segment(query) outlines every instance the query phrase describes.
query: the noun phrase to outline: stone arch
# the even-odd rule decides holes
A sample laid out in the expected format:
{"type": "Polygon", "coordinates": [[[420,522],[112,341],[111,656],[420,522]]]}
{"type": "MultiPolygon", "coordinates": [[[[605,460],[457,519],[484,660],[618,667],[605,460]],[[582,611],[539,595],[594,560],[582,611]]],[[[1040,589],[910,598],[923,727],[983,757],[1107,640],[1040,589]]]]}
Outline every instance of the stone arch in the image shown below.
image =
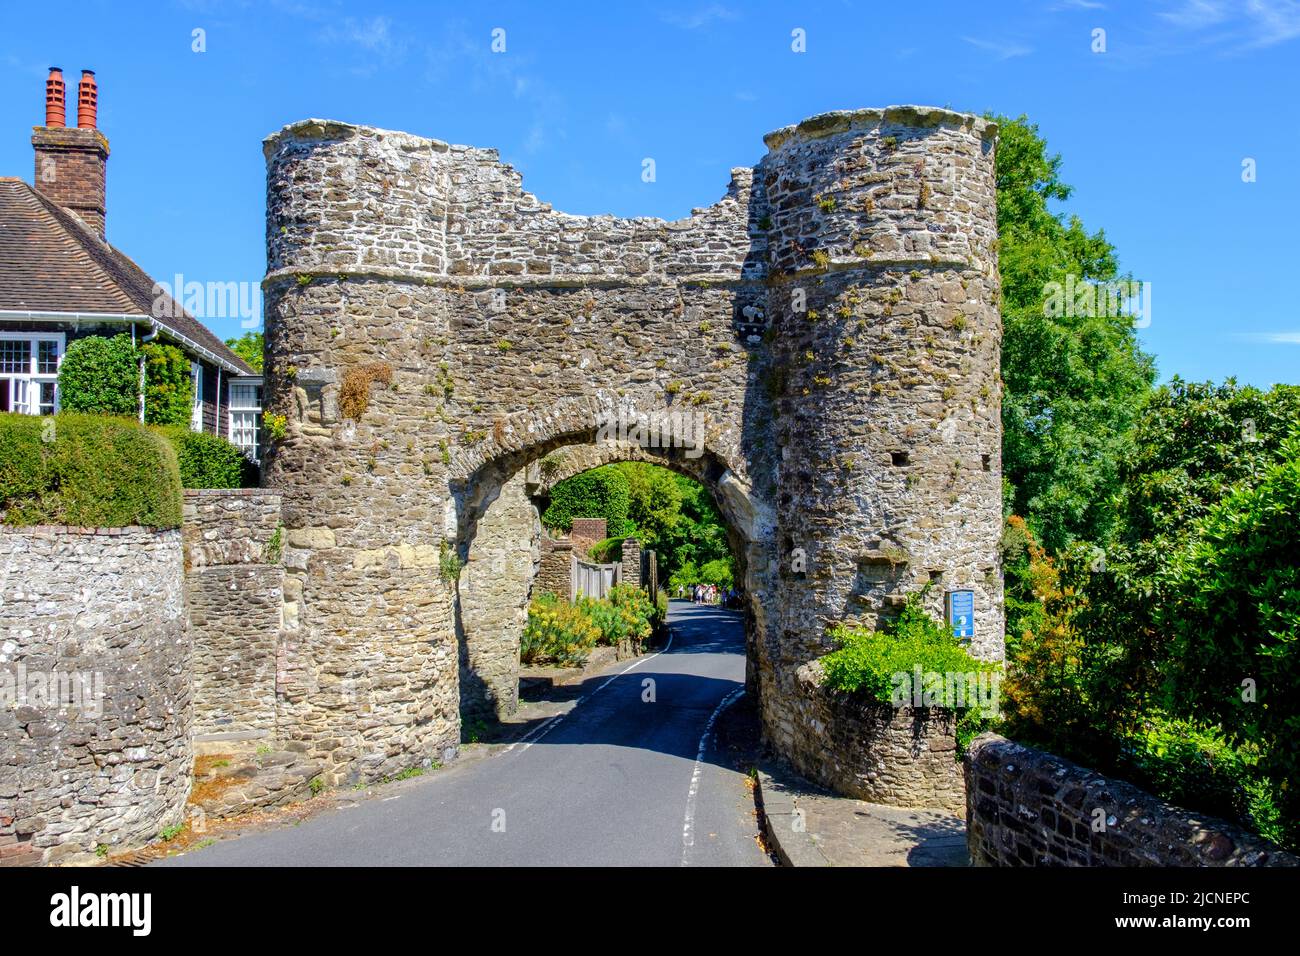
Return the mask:
{"type": "Polygon", "coordinates": [[[462,717],[511,714],[516,706],[519,668],[519,639],[526,616],[526,606],[537,567],[539,522],[532,500],[560,481],[602,465],[634,460],[654,464],[696,480],[710,492],[722,515],[746,594],[747,683],[752,692],[758,690],[772,582],[767,572],[772,567],[775,515],[770,503],[734,473],[717,453],[709,449],[658,448],[626,441],[581,440],[587,431],[580,429],[566,436],[553,429],[533,447],[504,450],[497,457],[480,462],[475,472],[462,479],[465,500],[473,515],[459,523],[465,538],[458,538],[457,548],[467,558],[458,590],[457,634],[460,653],[462,717]],[[544,475],[539,465],[545,458],[561,455],[562,465],[544,475]]]}

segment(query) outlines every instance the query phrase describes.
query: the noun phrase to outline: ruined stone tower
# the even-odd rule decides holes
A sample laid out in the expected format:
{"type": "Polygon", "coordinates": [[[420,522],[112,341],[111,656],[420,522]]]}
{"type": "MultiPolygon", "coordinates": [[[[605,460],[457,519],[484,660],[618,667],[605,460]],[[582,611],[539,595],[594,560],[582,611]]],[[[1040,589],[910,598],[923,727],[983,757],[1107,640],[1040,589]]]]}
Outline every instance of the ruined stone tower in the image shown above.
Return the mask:
{"type": "Polygon", "coordinates": [[[753,169],[735,169],[724,199],[679,221],[566,216],[522,190],[521,177],[493,152],[333,121],[304,120],[268,138],[267,412],[284,416],[284,435],[269,454],[266,482],[284,493],[286,582],[277,733],[331,763],[333,781],[391,773],[458,741],[465,663],[508,678],[519,635],[506,633],[527,600],[532,562],[515,559],[535,533],[525,494],[543,457],[557,477],[610,460],[647,459],[688,474],[710,487],[726,519],[750,599],[749,686],[757,693],[768,740],[816,776],[817,761],[851,762],[804,705],[797,671],[829,649],[826,626],[850,618],[871,624],[924,584],[937,614],[949,589],[974,592],[976,653],[1001,657],[999,340],[992,124],[946,110],[900,107],[821,115],[767,136],[769,154],[753,169]],[[641,419],[685,411],[703,416],[702,451],[595,440],[611,414],[641,419]]]}

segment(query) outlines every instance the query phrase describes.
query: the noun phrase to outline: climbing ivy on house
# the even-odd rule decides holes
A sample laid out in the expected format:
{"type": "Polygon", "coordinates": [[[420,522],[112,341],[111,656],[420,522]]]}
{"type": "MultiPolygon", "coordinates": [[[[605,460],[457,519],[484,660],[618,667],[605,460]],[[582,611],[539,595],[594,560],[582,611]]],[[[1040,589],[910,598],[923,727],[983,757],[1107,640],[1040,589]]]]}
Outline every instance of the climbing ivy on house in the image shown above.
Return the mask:
{"type": "Polygon", "coordinates": [[[193,390],[189,359],[178,347],[154,340],[139,347],[145,363],[145,422],[154,425],[183,425],[189,422],[192,408],[193,390]]]}

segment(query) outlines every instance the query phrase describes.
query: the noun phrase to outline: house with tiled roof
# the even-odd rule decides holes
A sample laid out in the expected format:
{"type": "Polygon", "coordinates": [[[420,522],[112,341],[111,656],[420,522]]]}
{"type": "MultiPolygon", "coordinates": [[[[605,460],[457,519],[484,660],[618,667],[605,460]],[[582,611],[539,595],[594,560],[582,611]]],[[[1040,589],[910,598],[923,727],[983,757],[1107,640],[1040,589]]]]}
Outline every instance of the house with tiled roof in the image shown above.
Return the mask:
{"type": "Polygon", "coordinates": [[[59,409],[58,369],[69,344],[83,336],[128,334],[136,344],[160,339],[181,349],[190,360],[192,391],[191,427],[227,438],[257,460],[262,377],[173,298],[168,284],[156,282],[129,257],[106,241],[106,166],[109,153],[108,140],[97,127],[97,85],[92,71],[85,71],[79,85],[77,127],[67,127],[62,73],[53,67],[46,85],[46,124],[32,129],[36,171],[31,184],[14,177],[0,177],[0,411],[49,415],[59,409]]]}

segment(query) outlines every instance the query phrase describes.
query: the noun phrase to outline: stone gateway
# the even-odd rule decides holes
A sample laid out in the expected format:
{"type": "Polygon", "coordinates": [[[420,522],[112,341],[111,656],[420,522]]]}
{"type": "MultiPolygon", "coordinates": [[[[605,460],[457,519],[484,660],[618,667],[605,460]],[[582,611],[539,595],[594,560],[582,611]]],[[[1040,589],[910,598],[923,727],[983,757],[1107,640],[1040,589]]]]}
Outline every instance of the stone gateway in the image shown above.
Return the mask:
{"type": "Polygon", "coordinates": [[[704,482],[723,511],[748,595],[748,677],[769,743],[816,779],[851,777],[860,758],[821,725],[796,672],[828,651],[827,624],[850,619],[873,625],[927,582],[930,610],[942,617],[945,591],[973,592],[975,654],[1002,657],[999,301],[992,123],[932,107],[894,107],[820,115],[767,135],[768,152],[755,168],[734,169],[724,198],[680,221],[564,215],[522,189],[521,176],[492,151],[326,120],[296,122],[267,139],[266,410],[278,438],[267,459],[266,484],[284,497],[284,629],[277,662],[277,735],[326,765],[326,781],[374,780],[434,757],[459,741],[463,677],[503,708],[513,707],[510,670],[541,545],[529,492],[593,464],[629,459],[656,462],[704,482]],[[666,421],[691,422],[689,442],[651,426],[666,421]]]}

